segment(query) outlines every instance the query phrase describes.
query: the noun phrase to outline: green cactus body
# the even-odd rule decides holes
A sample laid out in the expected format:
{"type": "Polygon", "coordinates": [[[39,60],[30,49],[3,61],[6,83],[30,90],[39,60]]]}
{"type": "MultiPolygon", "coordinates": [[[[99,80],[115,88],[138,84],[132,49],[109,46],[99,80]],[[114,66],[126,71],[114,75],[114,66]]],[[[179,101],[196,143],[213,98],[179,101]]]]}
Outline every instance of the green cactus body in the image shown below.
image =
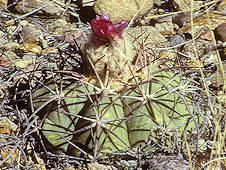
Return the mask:
{"type": "Polygon", "coordinates": [[[59,113],[59,115],[54,112],[51,112],[45,120],[43,126],[42,125],[43,133],[43,134],[54,148],[55,151],[53,152],[59,153],[66,152],[68,147],[68,142],[65,140],[71,140],[72,138],[72,137],[71,133],[74,131],[75,127],[72,120],[66,115],[62,113],[59,113]]]}
{"type": "Polygon", "coordinates": [[[128,149],[130,146],[128,139],[127,129],[124,118],[124,113],[122,104],[120,100],[115,97],[111,97],[107,95],[98,97],[96,101],[90,106],[83,116],[87,118],[94,120],[92,121],[86,120],[82,120],[78,122],[78,129],[82,129],[88,125],[93,124],[92,128],[86,131],[81,133],[76,141],[78,145],[81,144],[84,146],[88,146],[89,152],[93,152],[93,155],[100,156],[104,156],[105,154],[123,150],[128,149]]]}
{"type": "Polygon", "coordinates": [[[197,119],[192,106],[192,102],[185,93],[186,89],[181,88],[183,84],[179,75],[169,71],[161,71],[157,72],[159,68],[152,68],[151,72],[155,72],[155,74],[151,74],[147,81],[139,82],[122,91],[112,94],[102,93],[100,94],[94,86],[89,85],[79,82],[75,82],[70,84],[65,81],[54,83],[52,82],[37,90],[33,94],[33,107],[38,110],[43,120],[42,130],[43,134],[53,147],[56,153],[60,153],[69,151],[73,156],[81,156],[81,154],[92,155],[96,158],[99,157],[104,157],[108,154],[120,151],[124,151],[132,147],[140,146],[143,149],[153,149],[149,141],[150,137],[156,138],[158,129],[167,133],[172,132],[181,136],[185,128],[190,129],[195,127],[194,117],[197,119]]]}
{"type": "Polygon", "coordinates": [[[67,140],[72,140],[73,136],[73,131],[75,130],[75,126],[78,120],[74,115],[80,112],[84,106],[87,100],[87,93],[84,88],[80,83],[76,83],[68,85],[65,80],[60,83],[50,82],[46,87],[43,87],[37,90],[33,94],[33,105],[36,110],[40,108],[39,115],[44,118],[42,129],[42,132],[46,139],[50,142],[51,146],[56,153],[67,152],[68,144],[67,140]],[[44,107],[40,109],[43,105],[44,107]]]}
{"type": "MultiPolygon", "coordinates": [[[[150,81],[142,84],[137,87],[129,89],[123,94],[124,98],[124,111],[126,116],[129,117],[128,121],[126,122],[128,130],[129,139],[131,146],[140,146],[143,148],[147,146],[147,143],[150,136],[156,137],[155,130],[159,128],[167,130],[171,128],[178,130],[181,134],[187,122],[191,116],[189,110],[192,111],[191,101],[186,97],[184,98],[188,101],[183,101],[179,93],[180,93],[178,87],[180,86],[181,80],[179,76],[169,71],[162,71],[157,73],[152,77],[150,81]]],[[[194,127],[194,121],[188,127],[194,127]]],[[[152,71],[156,71],[156,69],[152,69],[152,71]]]]}

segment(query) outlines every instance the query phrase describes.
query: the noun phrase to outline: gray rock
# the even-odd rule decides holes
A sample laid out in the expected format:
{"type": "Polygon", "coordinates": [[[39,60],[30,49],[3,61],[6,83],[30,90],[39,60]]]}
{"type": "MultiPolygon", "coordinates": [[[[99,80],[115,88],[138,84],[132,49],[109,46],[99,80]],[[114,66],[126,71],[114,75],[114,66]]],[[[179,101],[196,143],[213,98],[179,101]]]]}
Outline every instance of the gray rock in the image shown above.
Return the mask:
{"type": "Polygon", "coordinates": [[[62,10],[56,3],[52,3],[52,1],[48,0],[43,1],[33,0],[28,0],[24,1],[20,1],[13,7],[18,13],[25,14],[34,11],[39,8],[43,7],[45,7],[35,13],[36,14],[40,16],[41,15],[52,16],[57,17],[55,16],[60,16],[63,11],[62,10]],[[50,5],[46,6],[44,6],[48,4],[50,5]]]}
{"type": "Polygon", "coordinates": [[[26,25],[22,30],[22,36],[24,40],[31,38],[33,39],[38,38],[39,38],[42,33],[42,30],[38,27],[37,26],[37,25],[29,23],[29,24],[26,25]]]}
{"type": "Polygon", "coordinates": [[[170,36],[169,42],[171,47],[176,47],[174,46],[181,47],[186,40],[185,41],[185,37],[184,34],[179,34],[175,35],[171,37],[170,36]]]}
{"type": "Polygon", "coordinates": [[[160,156],[150,160],[149,163],[150,164],[149,169],[152,170],[189,170],[190,168],[189,163],[185,160],[182,158],[174,156],[160,156]]]}

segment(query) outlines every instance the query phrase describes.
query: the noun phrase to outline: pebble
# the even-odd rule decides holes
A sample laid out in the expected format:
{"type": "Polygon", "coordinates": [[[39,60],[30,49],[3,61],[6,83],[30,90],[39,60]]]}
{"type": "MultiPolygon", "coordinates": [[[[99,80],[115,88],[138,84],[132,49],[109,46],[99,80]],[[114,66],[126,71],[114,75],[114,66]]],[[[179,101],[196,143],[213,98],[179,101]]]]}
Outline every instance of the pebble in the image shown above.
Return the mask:
{"type": "MultiPolygon", "coordinates": [[[[36,12],[36,14],[40,16],[41,15],[48,16],[52,16],[56,17],[57,16],[61,16],[61,15],[63,11],[56,3],[51,3],[51,1],[49,0],[41,1],[35,0],[31,0],[29,1],[19,1],[16,5],[11,7],[12,9],[19,13],[24,14],[31,12],[46,5],[47,6],[36,12]],[[48,5],[46,4],[50,4],[48,5]]],[[[11,5],[12,5],[12,2],[8,4],[11,5]]]]}
{"type": "Polygon", "coordinates": [[[188,170],[190,169],[189,164],[187,161],[179,157],[173,156],[160,156],[150,160],[149,162],[150,166],[149,165],[150,170],[173,170],[177,169],[184,170],[188,170]]]}
{"type": "Polygon", "coordinates": [[[37,26],[36,25],[38,24],[29,23],[25,26],[24,26],[21,32],[22,36],[24,40],[31,39],[35,39],[39,38],[43,31],[37,26]]]}
{"type": "Polygon", "coordinates": [[[186,23],[190,23],[190,13],[188,12],[182,12],[184,13],[180,13],[174,16],[173,18],[173,22],[175,23],[180,27],[182,27],[186,25],[186,23]]]}
{"type": "Polygon", "coordinates": [[[186,41],[185,36],[184,34],[179,34],[175,35],[171,37],[170,36],[169,42],[171,47],[175,47],[176,46],[180,47],[184,45],[185,41],[186,41]]]}
{"type": "Polygon", "coordinates": [[[87,165],[87,169],[90,170],[95,170],[99,169],[104,170],[112,170],[111,166],[110,165],[106,165],[100,164],[96,162],[94,163],[88,163],[87,165]]]}
{"type": "Polygon", "coordinates": [[[220,41],[225,42],[226,40],[226,23],[224,23],[222,24],[217,27],[216,28],[214,32],[217,40],[222,40],[220,41]]]}

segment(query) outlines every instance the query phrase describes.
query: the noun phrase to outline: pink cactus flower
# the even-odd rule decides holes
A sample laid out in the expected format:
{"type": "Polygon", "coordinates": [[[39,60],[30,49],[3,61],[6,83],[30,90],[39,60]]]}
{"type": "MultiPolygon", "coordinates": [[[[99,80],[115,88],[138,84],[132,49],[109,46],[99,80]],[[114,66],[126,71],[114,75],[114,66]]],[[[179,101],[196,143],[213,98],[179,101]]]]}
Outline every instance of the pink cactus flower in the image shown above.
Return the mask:
{"type": "Polygon", "coordinates": [[[125,21],[117,22],[115,25],[111,22],[109,17],[104,13],[103,12],[101,17],[97,16],[96,15],[96,19],[93,19],[91,22],[92,29],[93,33],[93,40],[96,45],[97,45],[109,42],[112,40],[116,40],[120,38],[122,38],[122,33],[123,29],[125,29],[128,25],[129,24],[125,21]]]}

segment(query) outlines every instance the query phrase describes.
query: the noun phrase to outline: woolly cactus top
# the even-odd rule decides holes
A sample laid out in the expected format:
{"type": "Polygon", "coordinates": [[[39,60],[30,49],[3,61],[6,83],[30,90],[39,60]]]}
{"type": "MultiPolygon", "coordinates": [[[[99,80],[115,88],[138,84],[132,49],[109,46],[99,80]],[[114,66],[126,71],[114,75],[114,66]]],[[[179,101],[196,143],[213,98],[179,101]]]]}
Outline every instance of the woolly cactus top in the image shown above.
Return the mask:
{"type": "MultiPolygon", "coordinates": [[[[90,78],[96,77],[97,73],[103,82],[111,81],[111,85],[115,80],[115,82],[122,81],[127,83],[132,78],[137,77],[143,80],[147,71],[146,65],[153,59],[148,57],[157,56],[159,51],[151,48],[154,47],[165,47],[165,39],[154,27],[148,26],[130,28],[126,31],[124,30],[128,25],[126,21],[119,21],[115,24],[111,21],[109,16],[103,12],[102,15],[97,17],[93,19],[91,23],[93,34],[93,41],[90,42],[87,47],[86,54],[87,68],[92,68],[91,73],[92,73],[90,78]],[[90,67],[90,61],[93,64],[90,67]]],[[[152,67],[158,63],[155,62],[151,63],[152,67]]],[[[97,85],[96,83],[93,84],[97,85]]]]}
{"type": "MultiPolygon", "coordinates": [[[[109,17],[104,13],[100,16],[96,16],[96,18],[91,21],[91,23],[93,34],[92,42],[89,45],[86,51],[87,55],[91,61],[94,66],[95,70],[95,74],[97,73],[103,81],[109,78],[115,78],[119,76],[128,71],[134,57],[133,43],[131,36],[124,31],[123,31],[129,24],[125,21],[119,21],[115,24],[111,21],[109,17]]],[[[88,68],[91,66],[87,66],[88,68]]]]}

